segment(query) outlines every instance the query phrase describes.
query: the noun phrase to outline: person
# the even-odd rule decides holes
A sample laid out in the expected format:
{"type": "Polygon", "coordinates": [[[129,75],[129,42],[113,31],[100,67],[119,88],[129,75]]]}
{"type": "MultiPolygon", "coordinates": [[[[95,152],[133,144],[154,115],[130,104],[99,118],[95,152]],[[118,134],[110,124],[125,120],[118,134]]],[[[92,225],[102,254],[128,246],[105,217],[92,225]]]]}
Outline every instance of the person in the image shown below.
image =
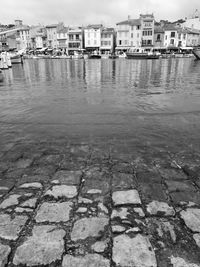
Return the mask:
{"type": "Polygon", "coordinates": [[[11,68],[12,66],[10,54],[9,52],[6,52],[6,62],[8,67],[11,68]]]}
{"type": "Polygon", "coordinates": [[[8,67],[6,59],[6,52],[3,51],[1,54],[1,69],[8,69],[8,67]]]}

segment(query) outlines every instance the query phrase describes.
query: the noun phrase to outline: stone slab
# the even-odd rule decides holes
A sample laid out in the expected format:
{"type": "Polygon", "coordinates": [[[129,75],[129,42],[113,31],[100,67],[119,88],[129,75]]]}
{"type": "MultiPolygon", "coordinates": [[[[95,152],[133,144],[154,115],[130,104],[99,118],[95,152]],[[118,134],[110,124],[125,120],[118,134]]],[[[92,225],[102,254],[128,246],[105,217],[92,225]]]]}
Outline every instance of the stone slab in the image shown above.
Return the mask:
{"type": "Polygon", "coordinates": [[[189,208],[184,211],[184,210],[180,212],[181,217],[184,221],[188,228],[189,228],[193,231],[195,232],[199,232],[200,234],[200,209],[190,208],[189,208]]]}
{"type": "Polygon", "coordinates": [[[11,216],[7,214],[0,214],[0,237],[4,239],[11,240],[16,240],[22,228],[25,224],[28,219],[28,217],[26,216],[16,216],[12,219],[11,220],[11,216]]]}
{"type": "Polygon", "coordinates": [[[37,213],[35,218],[36,222],[47,222],[45,221],[52,222],[65,222],[69,221],[70,217],[70,212],[72,209],[72,202],[53,203],[44,202],[40,207],[37,213]]]}
{"type": "Polygon", "coordinates": [[[24,202],[19,206],[23,207],[34,208],[36,207],[37,198],[33,198],[29,199],[24,202]]]}
{"type": "Polygon", "coordinates": [[[28,266],[34,266],[51,264],[57,260],[61,260],[62,255],[64,251],[64,241],[63,239],[66,233],[63,229],[57,229],[56,226],[42,225],[44,226],[34,226],[32,236],[28,237],[26,241],[20,246],[17,249],[14,256],[13,263],[17,266],[21,264],[28,266]]]}
{"type": "Polygon", "coordinates": [[[192,263],[187,262],[185,259],[178,257],[173,257],[172,255],[171,259],[171,263],[173,267],[200,267],[200,265],[199,265],[192,263]]]}
{"type": "Polygon", "coordinates": [[[11,195],[0,204],[0,209],[5,209],[9,207],[17,205],[19,202],[18,200],[21,196],[22,195],[14,194],[12,195],[11,195]]]}
{"type": "Polygon", "coordinates": [[[83,240],[89,237],[99,237],[101,233],[108,224],[109,221],[107,217],[91,217],[89,218],[83,218],[75,222],[73,229],[72,228],[71,239],[74,240],[72,241],[83,240]]]}
{"type": "Polygon", "coordinates": [[[53,186],[51,190],[48,190],[45,194],[45,196],[51,196],[57,199],[60,198],[64,197],[67,198],[72,198],[76,196],[78,194],[76,186],[60,185],[57,185],[53,186]]]}
{"type": "Polygon", "coordinates": [[[166,216],[173,216],[175,215],[175,211],[174,211],[173,207],[169,206],[167,203],[163,202],[155,201],[153,201],[147,205],[147,212],[151,214],[152,215],[158,215],[156,214],[161,213],[166,216]]]}
{"type": "Polygon", "coordinates": [[[8,261],[8,257],[11,251],[11,248],[9,246],[5,245],[4,245],[0,243],[0,267],[2,267],[6,266],[6,265],[8,261]]]}
{"type": "Polygon", "coordinates": [[[132,204],[141,204],[141,201],[139,196],[138,191],[133,189],[134,190],[118,191],[114,192],[112,196],[112,198],[114,205],[132,204]]]}
{"type": "Polygon", "coordinates": [[[110,263],[109,260],[100,255],[96,254],[88,254],[83,257],[76,257],[69,255],[65,255],[63,259],[62,266],[63,267],[110,267],[110,263]]]}
{"type": "Polygon", "coordinates": [[[127,235],[123,234],[113,238],[113,260],[117,266],[124,267],[157,267],[157,264],[155,254],[150,242],[148,238],[139,234],[138,234],[133,238],[131,238],[127,235]]]}
{"type": "Polygon", "coordinates": [[[80,171],[70,171],[63,170],[56,172],[53,178],[53,179],[58,181],[62,184],[71,185],[79,185],[80,183],[82,172],[80,171]]]}
{"type": "Polygon", "coordinates": [[[19,186],[20,188],[24,189],[31,188],[42,189],[42,184],[38,182],[34,182],[32,183],[25,183],[19,186]]]}

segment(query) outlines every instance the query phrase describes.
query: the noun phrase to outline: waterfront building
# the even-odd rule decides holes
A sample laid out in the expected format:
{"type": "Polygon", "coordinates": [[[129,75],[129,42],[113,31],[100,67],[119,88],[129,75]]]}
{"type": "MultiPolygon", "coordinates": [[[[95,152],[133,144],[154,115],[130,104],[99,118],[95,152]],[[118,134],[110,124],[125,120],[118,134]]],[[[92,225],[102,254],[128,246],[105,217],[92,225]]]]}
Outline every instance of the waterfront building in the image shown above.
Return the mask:
{"type": "Polygon", "coordinates": [[[46,28],[44,26],[38,25],[40,26],[34,26],[30,28],[31,47],[33,49],[41,49],[47,47],[47,37],[46,28]]]}
{"type": "Polygon", "coordinates": [[[154,28],[155,22],[154,15],[152,14],[144,14],[146,15],[141,14],[140,17],[141,24],[142,36],[142,47],[143,47],[147,49],[151,49],[154,45],[154,28]]]}
{"type": "Polygon", "coordinates": [[[68,53],[68,30],[70,30],[66,27],[64,27],[58,31],[57,34],[58,48],[64,53],[68,53]]]}
{"type": "Polygon", "coordinates": [[[147,14],[143,15],[141,14],[139,19],[131,19],[129,15],[127,20],[123,21],[116,24],[116,49],[119,50],[126,52],[129,49],[135,47],[143,47],[147,49],[147,50],[152,48],[154,44],[154,24],[155,22],[153,14],[147,14]]]}
{"type": "Polygon", "coordinates": [[[186,18],[185,22],[181,24],[183,25],[181,26],[192,29],[200,30],[200,14],[197,9],[194,14],[189,18],[186,18]]]}
{"type": "Polygon", "coordinates": [[[101,24],[96,24],[92,25],[88,25],[84,30],[84,43],[85,49],[89,52],[100,51],[101,43],[101,31],[102,33],[103,25],[101,24]]]}
{"type": "Polygon", "coordinates": [[[114,28],[103,28],[101,32],[101,43],[100,50],[101,54],[109,54],[114,52],[115,48],[115,33],[114,28]]]}
{"type": "Polygon", "coordinates": [[[74,28],[69,28],[68,33],[68,52],[71,56],[72,55],[75,53],[83,50],[83,44],[84,40],[83,35],[83,31],[82,27],[76,27],[74,28]]]}
{"type": "Polygon", "coordinates": [[[18,31],[17,42],[17,50],[25,50],[29,48],[31,48],[31,41],[30,34],[30,30],[29,26],[25,26],[21,27],[18,31]]]}
{"type": "Polygon", "coordinates": [[[156,25],[154,28],[154,39],[153,44],[154,42],[154,48],[163,48],[164,46],[164,38],[165,32],[162,26],[160,25],[156,25]]]}
{"type": "Polygon", "coordinates": [[[63,23],[60,23],[58,24],[47,25],[46,27],[47,33],[47,45],[49,48],[56,49],[58,47],[57,36],[58,31],[59,31],[64,27],[63,23]]]}
{"type": "Polygon", "coordinates": [[[130,16],[128,16],[128,20],[123,21],[116,24],[116,50],[126,52],[129,48],[134,47],[141,47],[141,38],[142,34],[141,29],[141,23],[140,19],[131,19],[130,16]]]}

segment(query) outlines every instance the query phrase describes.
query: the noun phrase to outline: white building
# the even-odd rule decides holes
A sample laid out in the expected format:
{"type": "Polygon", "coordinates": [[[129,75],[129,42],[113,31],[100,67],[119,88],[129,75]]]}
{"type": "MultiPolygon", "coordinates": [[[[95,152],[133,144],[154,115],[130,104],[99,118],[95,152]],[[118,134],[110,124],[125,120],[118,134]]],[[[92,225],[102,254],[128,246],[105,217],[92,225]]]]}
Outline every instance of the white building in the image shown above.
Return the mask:
{"type": "Polygon", "coordinates": [[[115,42],[114,44],[115,38],[115,33],[114,28],[104,28],[103,30],[102,28],[101,37],[101,46],[100,48],[101,54],[109,54],[114,52],[114,50],[115,42]]]}
{"type": "Polygon", "coordinates": [[[89,26],[84,29],[84,45],[86,50],[92,52],[96,50],[97,51],[101,50],[100,49],[101,43],[101,33],[103,25],[99,24],[94,24],[96,25],[87,25],[89,26]]]}
{"type": "Polygon", "coordinates": [[[191,18],[186,18],[186,21],[181,25],[184,27],[193,29],[200,30],[200,15],[197,9],[194,14],[191,18]]]}
{"type": "Polygon", "coordinates": [[[18,30],[18,50],[23,49],[21,50],[25,50],[31,47],[30,29],[28,26],[26,26],[22,27],[22,28],[18,30]]]}
{"type": "Polygon", "coordinates": [[[62,50],[63,52],[67,52],[68,48],[68,28],[66,27],[64,27],[58,31],[57,34],[58,48],[62,50]]]}
{"type": "Polygon", "coordinates": [[[58,24],[47,25],[46,27],[47,33],[47,44],[49,48],[53,48],[54,49],[58,47],[57,36],[57,32],[64,27],[63,23],[60,23],[58,24]]]}

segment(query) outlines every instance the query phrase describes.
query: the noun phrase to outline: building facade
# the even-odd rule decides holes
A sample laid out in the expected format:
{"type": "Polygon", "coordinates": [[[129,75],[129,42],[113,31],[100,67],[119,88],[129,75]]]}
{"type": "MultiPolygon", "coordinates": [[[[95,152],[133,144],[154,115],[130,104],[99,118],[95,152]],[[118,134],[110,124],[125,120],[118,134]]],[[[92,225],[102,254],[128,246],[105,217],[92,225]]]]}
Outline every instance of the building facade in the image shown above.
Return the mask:
{"type": "Polygon", "coordinates": [[[76,28],[70,28],[68,32],[68,52],[71,56],[72,55],[76,52],[83,50],[83,41],[84,43],[83,35],[83,31],[82,27],[78,27],[76,28]]]}
{"type": "Polygon", "coordinates": [[[160,49],[158,48],[163,48],[164,46],[164,40],[165,32],[163,28],[164,27],[159,26],[155,26],[154,29],[154,39],[153,44],[154,42],[154,47],[160,49]]]}
{"type": "Polygon", "coordinates": [[[114,28],[104,28],[103,30],[102,28],[101,35],[101,43],[100,50],[101,54],[107,54],[114,53],[115,47],[115,33],[114,28]]]}
{"type": "Polygon", "coordinates": [[[90,52],[99,51],[100,51],[101,43],[101,34],[103,27],[103,25],[101,24],[96,24],[94,25],[87,25],[89,26],[84,29],[84,45],[86,50],[90,52]]]}
{"type": "Polygon", "coordinates": [[[68,53],[68,28],[66,27],[64,27],[57,32],[57,36],[58,48],[64,53],[68,53]]]}
{"type": "Polygon", "coordinates": [[[58,24],[47,25],[46,27],[47,33],[47,45],[49,48],[56,49],[58,47],[57,36],[58,31],[59,31],[64,27],[63,23],[60,23],[58,24]]]}
{"type": "Polygon", "coordinates": [[[142,37],[142,47],[148,48],[152,48],[154,45],[154,28],[155,20],[153,14],[149,14],[143,15],[141,13],[140,18],[141,23],[142,37]]]}

